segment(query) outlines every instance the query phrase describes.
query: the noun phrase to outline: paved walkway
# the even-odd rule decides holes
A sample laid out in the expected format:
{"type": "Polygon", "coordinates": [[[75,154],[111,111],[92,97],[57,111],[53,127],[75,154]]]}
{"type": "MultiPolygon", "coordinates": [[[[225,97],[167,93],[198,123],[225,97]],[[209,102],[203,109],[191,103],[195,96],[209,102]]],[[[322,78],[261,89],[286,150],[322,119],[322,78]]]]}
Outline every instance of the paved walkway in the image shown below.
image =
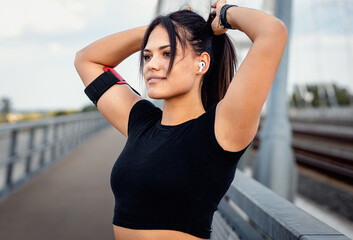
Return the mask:
{"type": "Polygon", "coordinates": [[[47,170],[22,187],[0,203],[0,240],[9,240],[25,239],[32,240],[67,240],[94,239],[104,240],[114,239],[112,224],[114,201],[110,186],[110,171],[125,142],[125,138],[113,127],[109,127],[84,143],[66,157],[60,160],[47,170]]]}

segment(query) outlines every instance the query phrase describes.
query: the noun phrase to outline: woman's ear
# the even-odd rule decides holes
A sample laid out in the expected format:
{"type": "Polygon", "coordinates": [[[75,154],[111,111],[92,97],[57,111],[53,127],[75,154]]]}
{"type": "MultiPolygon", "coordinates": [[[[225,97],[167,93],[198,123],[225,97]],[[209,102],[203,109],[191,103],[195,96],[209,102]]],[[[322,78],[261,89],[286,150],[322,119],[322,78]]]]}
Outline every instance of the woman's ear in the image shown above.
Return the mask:
{"type": "Polygon", "coordinates": [[[210,56],[207,52],[203,52],[198,58],[198,69],[197,73],[198,75],[202,75],[206,73],[208,71],[210,64],[210,56]]]}

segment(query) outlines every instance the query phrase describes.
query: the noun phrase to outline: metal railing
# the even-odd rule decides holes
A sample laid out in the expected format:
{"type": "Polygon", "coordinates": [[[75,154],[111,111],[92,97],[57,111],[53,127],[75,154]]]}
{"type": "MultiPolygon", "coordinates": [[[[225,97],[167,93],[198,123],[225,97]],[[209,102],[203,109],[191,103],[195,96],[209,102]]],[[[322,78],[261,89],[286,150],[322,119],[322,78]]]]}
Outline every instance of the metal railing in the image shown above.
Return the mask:
{"type": "Polygon", "coordinates": [[[211,240],[223,240],[234,239],[234,232],[241,239],[276,239],[281,240],[285,239],[292,240],[296,239],[301,240],[316,240],[320,239],[341,240],[348,240],[348,237],[315,218],[312,216],[276,194],[256,181],[250,178],[245,176],[242,172],[237,170],[235,180],[222,200],[216,213],[212,227],[213,231],[211,235],[211,240]]]}
{"type": "Polygon", "coordinates": [[[99,112],[89,112],[49,118],[33,122],[24,122],[12,124],[0,124],[0,200],[13,190],[53,163],[67,154],[85,140],[105,127],[110,125],[99,112]]]}
{"type": "MultiPolygon", "coordinates": [[[[342,180],[353,181],[353,128],[351,127],[330,124],[306,123],[297,122],[293,121],[291,124],[292,132],[292,140],[291,145],[295,155],[295,160],[299,163],[330,174],[333,174],[342,180]]],[[[259,134],[256,134],[252,146],[257,150],[260,144],[260,139],[259,134]]],[[[263,124],[261,122],[260,127],[261,128],[263,124]]]]}
{"type": "Polygon", "coordinates": [[[306,122],[319,123],[339,125],[346,126],[353,126],[353,106],[352,105],[348,106],[334,107],[300,108],[289,108],[288,111],[289,117],[291,121],[300,122],[306,122]]]}

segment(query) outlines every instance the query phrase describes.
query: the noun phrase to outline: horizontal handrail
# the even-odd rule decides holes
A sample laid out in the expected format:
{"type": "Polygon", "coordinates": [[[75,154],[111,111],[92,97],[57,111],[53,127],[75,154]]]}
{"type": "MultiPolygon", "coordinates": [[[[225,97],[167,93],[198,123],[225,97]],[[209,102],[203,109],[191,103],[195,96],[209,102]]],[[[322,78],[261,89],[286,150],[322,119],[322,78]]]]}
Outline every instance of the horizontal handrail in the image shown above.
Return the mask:
{"type": "Polygon", "coordinates": [[[68,115],[52,117],[45,118],[37,121],[30,121],[11,123],[6,123],[0,124],[0,135],[2,131],[7,131],[15,129],[21,129],[39,127],[56,124],[63,123],[68,123],[77,121],[82,120],[90,120],[94,119],[101,118],[101,114],[98,112],[89,112],[85,113],[77,113],[68,115]]]}
{"type": "MultiPolygon", "coordinates": [[[[297,207],[293,204],[273,192],[255,180],[245,176],[241,171],[237,171],[236,176],[224,199],[231,205],[231,203],[236,204],[247,216],[250,222],[254,224],[265,234],[272,239],[287,239],[310,240],[319,239],[342,240],[349,240],[348,237],[324,223],[297,207]]],[[[235,229],[240,227],[235,225],[232,227],[235,229]]],[[[223,216],[228,212],[222,212],[223,216]]]]}

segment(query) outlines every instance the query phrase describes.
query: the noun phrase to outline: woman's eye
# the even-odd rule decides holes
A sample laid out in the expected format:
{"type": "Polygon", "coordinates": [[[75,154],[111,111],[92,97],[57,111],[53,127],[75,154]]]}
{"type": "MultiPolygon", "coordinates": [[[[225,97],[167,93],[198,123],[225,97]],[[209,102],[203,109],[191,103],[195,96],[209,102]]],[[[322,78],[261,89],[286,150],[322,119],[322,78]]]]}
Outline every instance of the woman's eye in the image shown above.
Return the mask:
{"type": "Polygon", "coordinates": [[[169,58],[170,56],[171,58],[171,52],[164,52],[164,56],[169,58]]]}
{"type": "Polygon", "coordinates": [[[144,60],[145,61],[146,61],[150,59],[150,56],[149,55],[145,55],[143,56],[144,60]]]}

